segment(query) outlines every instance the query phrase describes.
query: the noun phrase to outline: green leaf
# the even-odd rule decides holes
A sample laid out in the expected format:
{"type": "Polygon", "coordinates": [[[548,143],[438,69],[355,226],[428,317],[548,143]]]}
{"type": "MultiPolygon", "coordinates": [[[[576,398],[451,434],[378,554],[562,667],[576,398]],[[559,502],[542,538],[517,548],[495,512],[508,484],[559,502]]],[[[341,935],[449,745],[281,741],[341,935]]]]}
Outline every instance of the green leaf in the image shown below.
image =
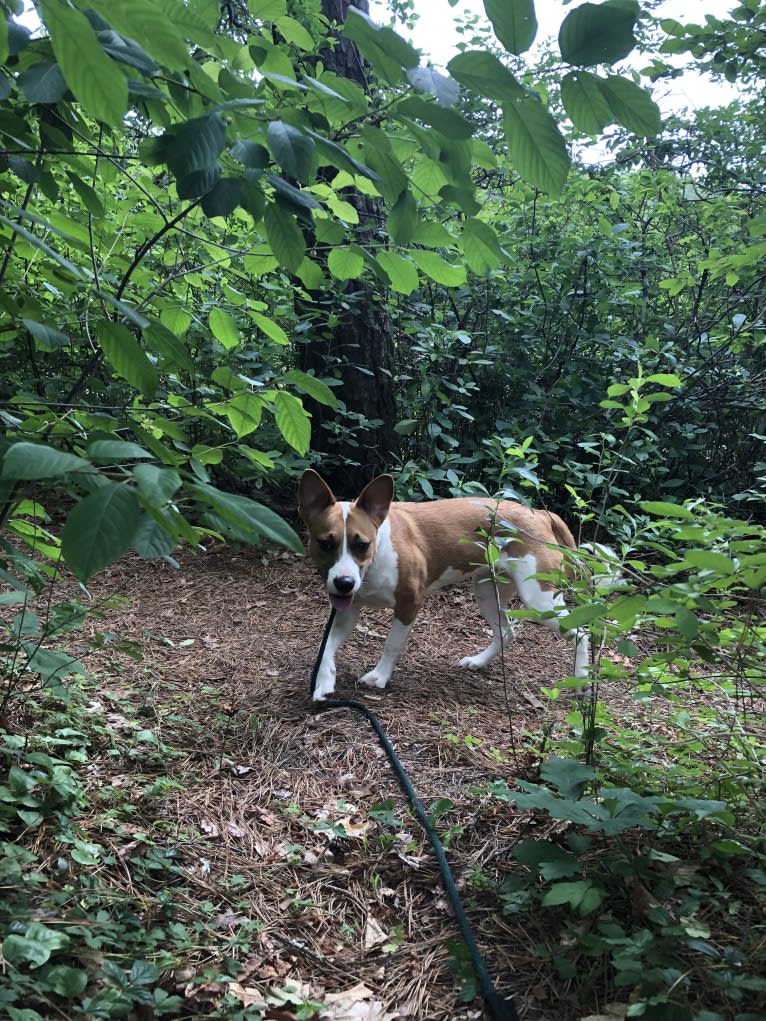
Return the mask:
{"type": "Polygon", "coordinates": [[[132,547],[138,556],[144,560],[151,560],[168,556],[175,547],[175,540],[168,530],[172,527],[169,522],[167,529],[163,524],[148,513],[142,513],[132,540],[132,547]]]}
{"type": "Polygon", "coordinates": [[[292,215],[274,203],[269,203],[266,207],[264,213],[264,222],[269,242],[275,256],[281,265],[290,272],[295,272],[301,264],[305,255],[306,246],[303,234],[292,215]]]}
{"type": "Polygon", "coordinates": [[[249,315],[253,322],[260,328],[262,332],[277,344],[284,346],[289,343],[289,338],[285,331],[277,323],[258,312],[250,310],[249,315]]]}
{"type": "Polygon", "coordinates": [[[305,183],[314,178],[314,156],[315,142],[299,129],[280,120],[270,122],[268,129],[268,143],[275,160],[279,163],[285,174],[305,183]]]}
{"type": "Polygon", "coordinates": [[[83,969],[73,968],[65,965],[57,964],[46,970],[44,978],[45,985],[58,995],[70,1000],[80,995],[88,985],[88,973],[83,969]]]}
{"type": "Polygon", "coordinates": [[[260,21],[276,21],[280,18],[286,16],[286,0],[248,0],[248,9],[251,15],[256,19],[260,21]]]}
{"type": "Polygon", "coordinates": [[[448,139],[470,139],[473,134],[473,127],[460,113],[414,96],[410,96],[401,101],[394,110],[395,115],[402,115],[408,118],[420,120],[429,125],[448,139]]]}
{"type": "Polygon", "coordinates": [[[58,65],[51,62],[41,62],[32,65],[18,75],[18,86],[29,103],[51,105],[56,103],[65,96],[69,89],[58,65]]]}
{"type": "Polygon", "coordinates": [[[692,549],[684,554],[684,562],[702,570],[711,571],[722,576],[727,577],[734,573],[735,567],[733,560],[727,555],[710,550],[692,549]]]}
{"type": "Polygon", "coordinates": [[[419,275],[416,267],[413,262],[390,250],[384,250],[377,253],[376,260],[388,277],[392,288],[399,293],[409,295],[419,287],[419,275]]]}
{"type": "Polygon", "coordinates": [[[117,374],[146,396],[154,396],[158,382],[157,369],[151,362],[131,332],[124,326],[109,320],[103,320],[97,324],[96,334],[103,353],[117,374]]]}
{"type": "MultiPolygon", "coordinates": [[[[176,332],[164,323],[157,320],[150,320],[142,329],[145,345],[163,358],[163,367],[181,370],[193,375],[196,371],[196,365],[192,356],[183,341],[178,337],[176,332]]],[[[164,309],[161,317],[176,324],[175,329],[184,333],[192,319],[186,312],[176,309],[164,309]]]]}
{"type": "Polygon", "coordinates": [[[680,605],[675,612],[675,622],[678,630],[686,639],[693,639],[697,634],[699,630],[699,622],[695,614],[689,609],[680,605]]]}
{"type": "Polygon", "coordinates": [[[452,287],[460,286],[466,282],[466,274],[463,266],[450,264],[437,253],[423,250],[413,250],[410,254],[417,265],[426,275],[436,282],[445,286],[452,287]]]}
{"type": "Polygon", "coordinates": [[[252,542],[258,542],[265,538],[284,546],[296,552],[303,553],[304,549],[302,541],[295,531],[274,512],[250,499],[238,494],[225,493],[209,485],[202,483],[193,483],[189,487],[201,500],[209,505],[224,519],[246,534],[250,535],[252,542]]]}
{"type": "Polygon", "coordinates": [[[599,133],[603,128],[614,120],[614,115],[602,92],[602,80],[590,72],[578,69],[565,75],[561,83],[561,97],[563,105],[575,128],[588,134],[594,135],[599,133]]]}
{"type": "Polygon", "coordinates": [[[602,63],[613,63],[627,56],[637,43],[633,32],[638,12],[637,5],[606,2],[599,4],[585,2],[568,14],[561,26],[559,34],[559,46],[563,59],[572,64],[586,66],[602,63]]]}
{"type": "Polygon", "coordinates": [[[495,55],[483,50],[469,50],[456,56],[448,63],[447,67],[453,77],[461,84],[475,92],[502,103],[524,98],[529,94],[524,87],[495,55]]]}
{"type": "Polygon", "coordinates": [[[260,425],[265,400],[256,393],[244,392],[235,395],[222,405],[219,410],[227,418],[239,439],[254,432],[260,425]]]}
{"type": "Polygon", "coordinates": [[[39,674],[44,684],[49,685],[53,680],[60,681],[69,676],[75,674],[85,675],[88,673],[80,661],[65,653],[54,652],[41,646],[38,642],[23,645],[24,649],[27,655],[27,670],[39,674]]]}
{"type": "Polygon", "coordinates": [[[284,381],[291,384],[314,399],[318,403],[331,407],[337,407],[337,398],[329,386],[314,376],[300,370],[295,369],[287,371],[284,375],[284,381]]]}
{"type": "Polygon", "coordinates": [[[544,105],[536,99],[528,98],[504,105],[503,124],[512,162],[523,178],[531,185],[555,196],[560,195],[569,170],[570,160],[564,140],[553,117],[544,105]]]}
{"type": "Polygon", "coordinates": [[[215,112],[199,117],[193,118],[167,129],[157,142],[157,153],[160,162],[165,161],[176,178],[183,178],[198,173],[208,172],[218,168],[217,160],[226,145],[226,122],[220,113],[215,112]]]}
{"type": "Polygon", "coordinates": [[[363,256],[355,245],[331,249],[328,258],[328,267],[333,276],[340,280],[356,279],[362,274],[365,263],[363,256]]]}
{"type": "Polygon", "coordinates": [[[377,25],[370,17],[355,7],[348,7],[342,33],[357,45],[360,51],[382,77],[392,84],[402,81],[402,69],[416,67],[420,59],[418,51],[391,28],[377,25]]]}
{"type": "Polygon", "coordinates": [[[242,183],[239,179],[226,177],[219,179],[210,190],[203,197],[201,201],[201,207],[206,216],[210,218],[217,217],[227,218],[240,203],[242,191],[242,183]]]}
{"type": "Polygon", "coordinates": [[[478,276],[486,276],[506,258],[495,233],[491,226],[483,221],[473,218],[468,218],[465,223],[461,241],[461,246],[470,269],[478,276]]]}
{"type": "Polygon", "coordinates": [[[96,573],[115,561],[130,547],[138,523],[139,506],[136,494],[132,489],[123,484],[108,482],[78,502],[69,514],[62,535],[62,553],[67,564],[81,581],[85,582],[96,573]]]}
{"type": "Polygon", "coordinates": [[[607,612],[607,606],[603,603],[593,603],[576,606],[562,619],[562,623],[567,629],[576,628],[599,618],[607,612]]]}
{"type": "Polygon", "coordinates": [[[646,382],[654,382],[662,386],[673,388],[682,387],[682,381],[678,375],[673,373],[655,373],[645,377],[646,382]]]}
{"type": "Polygon", "coordinates": [[[22,480],[35,480],[61,477],[70,472],[94,471],[92,465],[86,460],[76,455],[62,451],[46,445],[23,441],[12,444],[8,449],[3,460],[1,477],[5,479],[22,480]]]}
{"type": "Polygon", "coordinates": [[[639,504],[643,510],[658,517],[671,518],[679,518],[685,520],[695,520],[694,514],[686,507],[668,502],[656,501],[644,501],[639,504]]]}
{"type": "Polygon", "coordinates": [[[412,241],[419,223],[418,214],[418,208],[415,198],[410,190],[405,190],[399,196],[388,215],[387,222],[387,230],[393,241],[399,245],[405,245],[412,241]]]}
{"type": "Polygon", "coordinates": [[[170,68],[184,67],[189,58],[189,51],[182,35],[174,22],[163,9],[150,0],[92,0],[91,4],[109,23],[112,29],[126,37],[125,42],[135,41],[161,65],[170,68]]]}
{"type": "Polygon", "coordinates": [[[68,949],[70,942],[69,936],[64,933],[48,927],[38,922],[31,922],[27,927],[24,935],[12,934],[6,937],[2,945],[3,956],[6,962],[16,967],[20,964],[27,964],[33,968],[39,967],[47,962],[55,951],[68,949]]]}
{"type": "Polygon", "coordinates": [[[87,448],[88,456],[95,462],[100,462],[116,464],[123,464],[127,461],[146,458],[150,459],[154,456],[136,443],[117,439],[110,439],[108,440],[96,440],[89,444],[87,448]]]}
{"type": "Polygon", "coordinates": [[[515,55],[525,51],[531,46],[537,31],[537,22],[535,14],[534,0],[484,0],[484,8],[496,36],[507,50],[515,55]]]}
{"type": "Polygon", "coordinates": [[[660,132],[662,125],[661,115],[657,105],[646,91],[629,79],[619,76],[612,75],[600,81],[601,92],[617,122],[629,130],[640,136],[653,137],[660,132]]]}
{"type": "Polygon", "coordinates": [[[221,309],[213,308],[210,312],[208,318],[208,325],[215,338],[226,350],[230,350],[238,346],[242,342],[238,326],[230,314],[221,309]]]}
{"type": "Polygon", "coordinates": [[[134,467],[132,474],[136,482],[139,493],[149,504],[158,507],[168,503],[180,487],[182,483],[181,477],[176,471],[153,464],[141,464],[134,467]]]}
{"type": "Polygon", "coordinates": [[[276,423],[284,439],[301,455],[305,454],[309,447],[311,434],[310,421],[301,401],[291,394],[281,391],[276,394],[275,401],[275,417],[276,423]]]}
{"type": "Polygon", "coordinates": [[[64,78],[75,97],[89,115],[114,127],[121,124],[128,107],[128,89],[127,78],[116,64],[106,56],[88,19],[76,9],[52,0],[41,0],[39,7],[44,22],[50,33],[53,50],[64,78]]]}

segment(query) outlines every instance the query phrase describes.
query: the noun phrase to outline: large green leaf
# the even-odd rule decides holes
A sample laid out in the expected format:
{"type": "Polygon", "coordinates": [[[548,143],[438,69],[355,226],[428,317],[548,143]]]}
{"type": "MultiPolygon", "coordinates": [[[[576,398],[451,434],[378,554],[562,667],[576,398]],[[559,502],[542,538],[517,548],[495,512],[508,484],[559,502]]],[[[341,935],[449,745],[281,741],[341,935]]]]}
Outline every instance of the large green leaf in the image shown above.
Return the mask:
{"type": "Polygon", "coordinates": [[[287,371],[284,375],[283,379],[311,397],[317,402],[329,407],[337,407],[337,398],[329,386],[314,376],[297,369],[287,371]]]}
{"type": "Polygon", "coordinates": [[[193,483],[190,488],[200,500],[212,507],[220,516],[256,542],[267,539],[300,553],[304,551],[303,543],[300,538],[290,526],[271,510],[246,497],[236,494],[226,493],[204,483],[193,483]]]}
{"type": "Polygon", "coordinates": [[[464,117],[455,111],[418,97],[410,96],[401,101],[395,109],[395,114],[414,119],[420,120],[434,128],[448,139],[467,139],[473,136],[473,127],[464,117]]]}
{"type": "Polygon", "coordinates": [[[553,195],[561,194],[570,164],[570,160],[564,140],[553,117],[544,105],[534,97],[504,105],[503,124],[512,162],[523,178],[531,185],[553,195]]]}
{"type": "Polygon", "coordinates": [[[289,445],[301,455],[305,454],[309,447],[311,430],[309,417],[301,401],[291,394],[281,391],[276,394],[274,401],[275,409],[275,421],[282,435],[289,445]]]}
{"type": "Polygon", "coordinates": [[[407,70],[407,76],[410,82],[416,90],[433,95],[441,107],[451,107],[458,101],[460,92],[459,87],[455,81],[441,74],[431,67],[418,66],[407,70]]]}
{"type": "Polygon", "coordinates": [[[106,56],[88,19],[80,12],[55,0],[40,0],[39,8],[46,26],[50,33],[53,50],[64,78],[75,97],[87,113],[96,119],[112,126],[121,124],[128,107],[128,80],[118,65],[106,56]]]}
{"type": "Polygon", "coordinates": [[[525,51],[531,46],[537,31],[534,0],[484,0],[485,12],[492,25],[496,36],[508,51],[514,54],[519,54],[525,51]]]}
{"type": "Polygon", "coordinates": [[[57,63],[47,62],[41,62],[32,65],[18,75],[18,85],[27,101],[34,104],[55,104],[67,94],[68,86],[57,63]]]}
{"type": "Polygon", "coordinates": [[[144,512],[140,516],[131,543],[132,547],[141,559],[148,560],[167,556],[173,549],[176,543],[169,530],[172,526],[169,521],[167,528],[148,513],[144,512]]]}
{"type": "Polygon", "coordinates": [[[260,425],[264,403],[264,399],[257,394],[249,392],[243,392],[233,396],[220,407],[220,412],[227,418],[239,439],[254,432],[260,425]]]}
{"type": "Polygon", "coordinates": [[[193,118],[167,129],[158,141],[155,151],[160,162],[164,161],[177,178],[185,177],[195,173],[209,172],[218,166],[217,161],[226,144],[226,122],[220,113],[215,112],[199,117],[193,118]]]}
{"type": "Polygon", "coordinates": [[[12,444],[7,450],[3,459],[1,477],[5,479],[20,480],[33,480],[62,477],[70,472],[94,471],[92,465],[86,460],[76,455],[42,444],[23,441],[12,444]]]}
{"type": "MultiPolygon", "coordinates": [[[[142,330],[145,343],[148,348],[161,356],[163,367],[183,370],[188,373],[193,374],[196,370],[195,362],[186,346],[173,330],[163,323],[157,320],[151,320],[142,330]]],[[[189,315],[181,310],[171,310],[165,309],[162,314],[164,319],[166,313],[169,321],[178,322],[181,332],[188,328],[190,319],[184,319],[189,315]]]]}
{"type": "Polygon", "coordinates": [[[135,490],[124,484],[107,482],[77,503],[68,516],[62,535],[62,554],[67,564],[79,579],[85,582],[96,573],[115,561],[130,547],[139,519],[139,505],[135,490]]]}
{"type": "Polygon", "coordinates": [[[389,27],[377,25],[370,17],[355,7],[348,7],[342,33],[357,45],[361,52],[381,75],[392,84],[402,80],[403,76],[402,69],[416,67],[419,63],[419,53],[414,47],[389,27]]]}
{"type": "Polygon", "coordinates": [[[146,459],[150,459],[154,456],[138,444],[120,439],[105,439],[103,440],[96,440],[88,444],[87,451],[89,458],[98,463],[123,464],[128,461],[146,459]]]}
{"type": "Polygon", "coordinates": [[[146,396],[154,396],[157,387],[158,377],[156,367],[152,364],[131,332],[124,326],[109,320],[102,320],[98,325],[96,330],[100,346],[106,358],[118,374],[146,396]]]}
{"type": "Polygon", "coordinates": [[[264,213],[264,223],[270,245],[276,258],[283,267],[292,272],[297,270],[304,258],[306,247],[304,236],[294,217],[275,203],[269,203],[266,207],[264,213]]]}
{"type": "Polygon", "coordinates": [[[559,45],[563,59],[572,64],[586,66],[619,61],[632,51],[636,43],[634,28],[638,13],[638,5],[631,3],[621,4],[609,2],[597,4],[587,2],[578,6],[568,14],[561,26],[559,34],[559,45]]]}
{"type": "Polygon", "coordinates": [[[91,0],[89,5],[99,12],[112,27],[129,39],[138,42],[145,51],[153,56],[158,63],[170,68],[184,67],[188,59],[188,49],[178,28],[152,0],[91,0]]]}
{"type": "Polygon", "coordinates": [[[328,267],[333,276],[340,280],[357,279],[363,273],[365,262],[362,253],[358,250],[358,246],[350,246],[333,248],[330,252],[328,258],[328,267]]]}
{"type": "Polygon", "coordinates": [[[657,105],[646,91],[631,80],[620,76],[611,75],[600,81],[601,92],[616,121],[629,130],[640,136],[652,137],[658,134],[662,126],[661,114],[657,105]]]}
{"type": "Polygon", "coordinates": [[[578,70],[568,73],[561,81],[561,98],[565,109],[573,124],[578,130],[592,135],[597,134],[608,124],[614,120],[614,115],[602,92],[602,80],[589,71],[578,70]]]}
{"type": "Polygon", "coordinates": [[[239,329],[236,322],[230,314],[220,308],[212,308],[208,317],[208,324],[215,339],[227,350],[237,347],[241,341],[239,329]]]}
{"type": "Polygon", "coordinates": [[[419,287],[419,275],[416,267],[411,260],[404,258],[397,253],[389,250],[384,250],[377,253],[376,259],[388,277],[392,288],[399,293],[409,295],[419,287]]]}
{"type": "Polygon", "coordinates": [[[285,174],[303,183],[307,183],[313,179],[315,171],[314,153],[315,145],[313,139],[297,128],[280,120],[270,122],[268,128],[268,143],[275,160],[282,168],[285,174]]]}
{"type": "Polygon", "coordinates": [[[461,240],[461,245],[469,267],[477,276],[486,276],[506,258],[492,226],[473,217],[466,220],[461,240]]]}
{"type": "Polygon", "coordinates": [[[515,77],[495,55],[485,51],[470,50],[454,56],[447,66],[453,77],[464,86],[479,94],[502,103],[522,98],[528,95],[527,91],[515,77]]]}
{"type": "Polygon", "coordinates": [[[463,266],[450,264],[437,253],[423,250],[413,250],[410,254],[417,265],[426,275],[436,282],[445,286],[452,287],[460,286],[466,282],[466,274],[463,266]]]}
{"type": "Polygon", "coordinates": [[[176,471],[153,464],[139,464],[134,467],[132,474],[136,482],[139,493],[149,504],[156,506],[162,506],[170,501],[182,483],[181,477],[176,471]]]}
{"type": "Polygon", "coordinates": [[[286,346],[289,342],[289,337],[281,326],[269,318],[256,311],[251,310],[248,314],[256,326],[267,336],[273,341],[279,345],[286,346]]]}

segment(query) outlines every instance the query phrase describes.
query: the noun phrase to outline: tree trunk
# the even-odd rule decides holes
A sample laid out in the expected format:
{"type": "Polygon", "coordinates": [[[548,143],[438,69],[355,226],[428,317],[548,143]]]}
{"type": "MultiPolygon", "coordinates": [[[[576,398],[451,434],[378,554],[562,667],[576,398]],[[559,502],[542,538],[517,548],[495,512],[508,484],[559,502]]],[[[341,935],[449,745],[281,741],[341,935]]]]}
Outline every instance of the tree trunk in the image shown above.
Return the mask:
{"type": "MultiPolygon", "coordinates": [[[[345,414],[307,399],[303,400],[312,416],[312,448],[322,472],[339,495],[353,495],[373,476],[390,468],[397,450],[396,412],[393,382],[393,331],[387,309],[373,289],[364,281],[352,281],[346,284],[337,283],[335,294],[331,296],[326,291],[312,294],[310,302],[303,299],[297,303],[301,319],[310,326],[298,350],[299,367],[305,371],[314,370],[318,376],[337,375],[343,384],[334,391],[346,410],[345,414]]],[[[339,35],[336,47],[322,53],[322,61],[329,69],[366,89],[368,83],[362,58],[352,42],[339,35]]],[[[356,235],[361,245],[373,239],[384,217],[381,200],[357,194],[352,199],[359,213],[361,232],[356,235]]],[[[368,13],[368,0],[322,0],[322,13],[332,21],[342,23],[350,6],[368,13]]],[[[325,261],[315,252],[311,255],[318,261],[325,261]]]]}

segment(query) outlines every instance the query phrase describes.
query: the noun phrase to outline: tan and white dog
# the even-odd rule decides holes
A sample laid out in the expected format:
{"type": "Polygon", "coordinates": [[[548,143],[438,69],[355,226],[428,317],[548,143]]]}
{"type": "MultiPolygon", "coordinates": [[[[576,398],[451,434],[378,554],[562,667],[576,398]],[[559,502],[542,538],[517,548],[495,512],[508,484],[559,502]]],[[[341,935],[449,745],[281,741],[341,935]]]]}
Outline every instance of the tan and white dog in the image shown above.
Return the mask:
{"type": "MultiPolygon", "coordinates": [[[[309,531],[309,554],[319,571],[336,613],[315,684],[313,699],[321,702],[335,690],[335,654],[356,625],[362,605],[394,608],[394,619],[378,665],[359,679],[365,684],[385,689],[426,597],[441,587],[471,578],[479,607],[492,631],[492,640],[487,649],[459,661],[462,668],[477,669],[488,665],[499,653],[514,631],[505,612],[509,597],[515,590],[526,607],[553,614],[540,621],[552,631],[570,635],[561,622],[567,613],[562,596],[554,583],[535,577],[554,573],[564,565],[563,549],[577,548],[570,529],[556,514],[532,509],[518,503],[471,496],[425,502],[393,502],[394,483],[390,474],[373,478],[354,502],[338,501],[319,473],[307,468],[299,484],[298,509],[309,531]],[[501,550],[494,566],[495,586],[484,555],[489,534],[501,550]]],[[[590,646],[586,632],[578,632],[575,636],[574,677],[586,677],[590,646]]]]}

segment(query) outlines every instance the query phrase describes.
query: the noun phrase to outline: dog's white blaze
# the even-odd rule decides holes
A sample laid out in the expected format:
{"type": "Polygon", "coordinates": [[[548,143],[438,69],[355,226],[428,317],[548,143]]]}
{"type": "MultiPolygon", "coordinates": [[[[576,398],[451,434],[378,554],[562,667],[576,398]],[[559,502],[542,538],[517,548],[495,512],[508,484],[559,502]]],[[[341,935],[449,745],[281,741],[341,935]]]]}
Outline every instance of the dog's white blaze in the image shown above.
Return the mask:
{"type": "MultiPolygon", "coordinates": [[[[348,548],[348,538],[346,529],[344,527],[342,544],[339,557],[328,572],[326,586],[329,591],[336,592],[336,579],[343,577],[353,579],[354,585],[352,591],[344,594],[354,595],[361,588],[362,578],[359,566],[351,555],[348,548]]],[[[350,502],[339,502],[344,522],[347,522],[350,506],[350,502]]]]}

